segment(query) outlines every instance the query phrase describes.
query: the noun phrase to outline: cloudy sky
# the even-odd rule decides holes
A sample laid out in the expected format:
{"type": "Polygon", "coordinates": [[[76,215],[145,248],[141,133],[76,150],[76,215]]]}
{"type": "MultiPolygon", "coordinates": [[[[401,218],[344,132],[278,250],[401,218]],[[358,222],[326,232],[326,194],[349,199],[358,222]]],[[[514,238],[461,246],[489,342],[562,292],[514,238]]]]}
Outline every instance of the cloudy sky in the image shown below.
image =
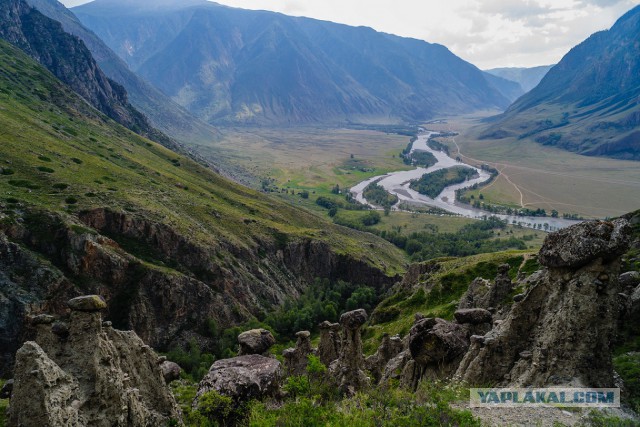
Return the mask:
{"type": "MultiPolygon", "coordinates": [[[[616,20],[634,6],[640,4],[639,0],[371,0],[217,0],[218,3],[241,8],[270,10],[296,16],[304,16],[348,24],[369,26],[377,30],[445,45],[457,55],[483,69],[512,66],[532,66],[556,63],[569,49],[597,31],[611,27],[616,20]]],[[[82,0],[62,0],[68,7],[87,2],[82,0]]]]}

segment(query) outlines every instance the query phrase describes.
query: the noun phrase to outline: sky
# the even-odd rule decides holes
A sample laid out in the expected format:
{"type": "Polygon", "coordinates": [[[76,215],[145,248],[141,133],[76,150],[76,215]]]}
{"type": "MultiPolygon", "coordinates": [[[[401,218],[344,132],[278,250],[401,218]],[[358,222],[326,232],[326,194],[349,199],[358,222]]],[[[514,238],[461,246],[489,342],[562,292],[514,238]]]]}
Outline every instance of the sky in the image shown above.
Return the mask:
{"type": "MultiPolygon", "coordinates": [[[[640,0],[217,0],[221,4],[248,9],[272,10],[295,16],[303,16],[358,26],[368,26],[380,31],[442,44],[449,48],[452,52],[482,69],[501,67],[529,67],[556,63],[573,47],[595,32],[610,28],[619,17],[636,5],[640,4],[640,0]]],[[[88,2],[85,0],[61,0],[68,7],[88,2]]]]}

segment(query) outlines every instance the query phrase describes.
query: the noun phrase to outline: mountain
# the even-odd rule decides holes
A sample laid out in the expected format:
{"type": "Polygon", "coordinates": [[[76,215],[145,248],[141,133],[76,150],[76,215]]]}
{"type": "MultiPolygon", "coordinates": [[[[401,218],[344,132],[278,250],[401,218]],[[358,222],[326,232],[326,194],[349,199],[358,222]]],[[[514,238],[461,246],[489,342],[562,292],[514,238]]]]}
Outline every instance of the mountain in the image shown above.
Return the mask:
{"type": "Polygon", "coordinates": [[[121,59],[98,37],[90,30],[83,26],[73,13],[56,0],[26,0],[29,4],[46,16],[61,23],[65,31],[78,37],[83,41],[102,70],[109,78],[125,87],[129,95],[131,104],[146,115],[154,127],[183,143],[188,143],[196,141],[210,141],[219,137],[217,130],[198,119],[170,99],[157,89],[139,77],[129,69],[126,63],[121,59]]]}
{"type": "Polygon", "coordinates": [[[498,77],[518,83],[521,87],[524,93],[528,92],[538,85],[544,77],[553,66],[554,65],[548,65],[544,66],[525,68],[512,67],[506,68],[497,68],[485,70],[485,72],[498,77]]]}
{"type": "Polygon", "coordinates": [[[45,16],[21,0],[0,0],[0,37],[18,47],[40,63],[94,107],[112,119],[133,131],[162,143],[167,146],[175,146],[175,143],[166,136],[152,127],[145,116],[135,109],[128,101],[127,92],[122,86],[108,78],[102,71],[82,41],[64,31],[60,23],[45,16]]]}
{"type": "Polygon", "coordinates": [[[397,279],[397,274],[404,266],[404,257],[395,246],[375,236],[340,227],[290,204],[235,184],[188,158],[135,134],[100,113],[38,63],[12,45],[0,40],[0,196],[0,376],[6,375],[19,342],[30,336],[27,317],[44,312],[65,313],[67,298],[86,293],[99,293],[109,301],[108,319],[117,327],[135,330],[147,344],[166,349],[195,340],[205,349],[215,343],[208,331],[213,323],[223,329],[254,317],[300,294],[320,277],[385,289],[397,279]]]}
{"type": "Polygon", "coordinates": [[[484,76],[487,81],[506,98],[511,102],[514,101],[525,93],[522,87],[518,82],[486,72],[484,72],[484,76]]]}
{"type": "Polygon", "coordinates": [[[582,154],[640,160],[640,75],[637,71],[640,67],[640,6],[637,6],[618,20],[610,30],[596,33],[570,51],[542,80],[538,86],[520,98],[503,114],[495,118],[482,133],[484,138],[498,138],[515,137],[555,146],[582,154]]]}
{"type": "Polygon", "coordinates": [[[506,108],[509,102],[476,67],[455,56],[443,46],[382,33],[363,27],[353,27],[305,18],[296,18],[270,12],[236,9],[201,0],[186,3],[168,0],[161,3],[125,0],[98,0],[72,9],[81,22],[93,31],[140,75],[197,116],[211,123],[278,124],[321,122],[423,120],[437,116],[490,108],[506,108]]]}

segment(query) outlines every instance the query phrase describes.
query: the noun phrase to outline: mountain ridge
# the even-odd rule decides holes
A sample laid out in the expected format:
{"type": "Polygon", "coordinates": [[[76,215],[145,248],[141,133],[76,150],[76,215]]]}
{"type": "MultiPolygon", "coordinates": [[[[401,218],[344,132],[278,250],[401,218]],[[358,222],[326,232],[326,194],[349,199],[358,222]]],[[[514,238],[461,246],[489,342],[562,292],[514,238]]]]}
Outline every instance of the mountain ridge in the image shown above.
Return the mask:
{"type": "Polygon", "coordinates": [[[207,2],[194,2],[185,7],[150,11],[146,9],[127,10],[122,2],[98,0],[72,9],[81,22],[101,37],[130,67],[181,105],[204,120],[216,124],[290,124],[328,122],[371,121],[392,122],[400,120],[419,121],[439,115],[460,113],[489,108],[506,108],[509,102],[476,67],[455,56],[444,46],[377,32],[367,27],[356,27],[262,11],[236,9],[207,2]]]}

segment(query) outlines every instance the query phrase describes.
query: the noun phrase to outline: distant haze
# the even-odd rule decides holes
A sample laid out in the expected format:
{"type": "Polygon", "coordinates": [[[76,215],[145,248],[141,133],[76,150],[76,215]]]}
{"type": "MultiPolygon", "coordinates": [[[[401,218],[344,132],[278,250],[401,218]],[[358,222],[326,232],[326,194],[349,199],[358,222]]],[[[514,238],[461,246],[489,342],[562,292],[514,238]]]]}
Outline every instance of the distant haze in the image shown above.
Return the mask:
{"type": "MultiPolygon", "coordinates": [[[[483,69],[501,67],[528,67],[556,63],[574,46],[596,31],[607,29],[621,16],[635,5],[640,4],[640,0],[452,0],[442,2],[407,0],[219,0],[218,3],[241,8],[270,10],[296,16],[304,16],[352,25],[369,26],[377,30],[445,45],[457,55],[483,69]]],[[[67,7],[84,4],[87,0],[62,0],[67,7]]]]}

